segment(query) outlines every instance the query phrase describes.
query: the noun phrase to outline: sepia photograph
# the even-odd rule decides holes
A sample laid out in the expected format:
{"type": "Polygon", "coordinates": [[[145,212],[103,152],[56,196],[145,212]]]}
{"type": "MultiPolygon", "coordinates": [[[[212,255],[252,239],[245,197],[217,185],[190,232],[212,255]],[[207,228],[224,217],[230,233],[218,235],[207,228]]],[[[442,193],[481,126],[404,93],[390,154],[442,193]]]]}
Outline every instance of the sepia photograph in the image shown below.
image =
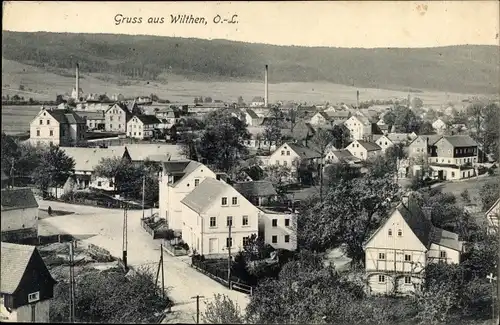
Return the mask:
{"type": "Polygon", "coordinates": [[[500,170],[500,1],[268,1],[242,2],[218,1],[3,1],[2,30],[0,321],[41,323],[236,324],[439,325],[500,325],[500,170]]]}

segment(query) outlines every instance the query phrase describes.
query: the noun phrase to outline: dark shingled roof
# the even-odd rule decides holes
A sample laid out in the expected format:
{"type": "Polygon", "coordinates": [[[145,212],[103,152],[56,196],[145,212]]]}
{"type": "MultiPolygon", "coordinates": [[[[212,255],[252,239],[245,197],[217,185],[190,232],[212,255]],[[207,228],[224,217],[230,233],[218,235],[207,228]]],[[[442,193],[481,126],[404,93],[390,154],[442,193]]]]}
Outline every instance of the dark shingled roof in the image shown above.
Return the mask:
{"type": "Polygon", "coordinates": [[[400,213],[405,221],[425,247],[429,248],[431,243],[431,238],[433,227],[430,221],[426,217],[416,202],[410,197],[406,206],[402,203],[398,205],[397,209],[400,213]]]}
{"type": "Polygon", "coordinates": [[[321,158],[321,154],[318,152],[309,148],[292,143],[286,143],[291,149],[299,155],[301,159],[321,158]]]}
{"type": "Polygon", "coordinates": [[[30,188],[15,188],[11,189],[1,189],[1,211],[5,211],[19,209],[34,208],[38,208],[39,206],[35,198],[33,193],[30,188]]]}
{"type": "Polygon", "coordinates": [[[455,147],[465,147],[478,146],[477,142],[472,139],[469,135],[457,135],[453,136],[444,136],[443,139],[447,141],[455,147]]]}
{"type": "Polygon", "coordinates": [[[161,122],[156,116],[152,115],[136,115],[135,117],[141,121],[143,123],[147,125],[154,124],[160,124],[161,122]]]}
{"type": "Polygon", "coordinates": [[[359,144],[363,147],[368,151],[374,151],[381,150],[381,147],[375,143],[370,142],[362,140],[357,140],[359,144]]]}
{"type": "Polygon", "coordinates": [[[164,173],[167,173],[173,175],[175,180],[172,185],[175,186],[202,164],[198,162],[189,160],[182,161],[171,161],[161,162],[164,173]]]}
{"type": "Polygon", "coordinates": [[[79,116],[74,112],[69,111],[65,110],[55,109],[51,109],[53,110],[47,110],[45,111],[49,114],[60,123],[67,124],[85,124],[85,120],[79,116]]]}
{"type": "Polygon", "coordinates": [[[251,109],[246,109],[246,113],[253,119],[257,119],[260,117],[251,109]]]}
{"type": "Polygon", "coordinates": [[[248,199],[252,197],[262,197],[273,196],[277,195],[277,193],[273,186],[271,182],[267,181],[253,181],[251,182],[235,183],[233,186],[238,192],[248,199]]]}

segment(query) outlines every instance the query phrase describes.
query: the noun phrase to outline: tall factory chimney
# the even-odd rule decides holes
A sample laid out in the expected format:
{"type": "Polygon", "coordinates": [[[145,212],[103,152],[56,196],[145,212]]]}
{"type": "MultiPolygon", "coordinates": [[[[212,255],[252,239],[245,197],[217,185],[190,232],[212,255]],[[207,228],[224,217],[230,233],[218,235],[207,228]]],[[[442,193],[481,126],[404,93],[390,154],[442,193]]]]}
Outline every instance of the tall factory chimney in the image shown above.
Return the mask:
{"type": "Polygon", "coordinates": [[[357,90],[356,97],[356,108],[359,109],[359,90],[357,90]]]}
{"type": "Polygon", "coordinates": [[[265,68],[265,91],[264,104],[267,109],[268,105],[268,66],[266,63],[265,68]]]}
{"type": "Polygon", "coordinates": [[[80,96],[79,89],[80,91],[79,82],[79,65],[77,62],[76,67],[76,101],[78,101],[80,97],[80,96]]]}

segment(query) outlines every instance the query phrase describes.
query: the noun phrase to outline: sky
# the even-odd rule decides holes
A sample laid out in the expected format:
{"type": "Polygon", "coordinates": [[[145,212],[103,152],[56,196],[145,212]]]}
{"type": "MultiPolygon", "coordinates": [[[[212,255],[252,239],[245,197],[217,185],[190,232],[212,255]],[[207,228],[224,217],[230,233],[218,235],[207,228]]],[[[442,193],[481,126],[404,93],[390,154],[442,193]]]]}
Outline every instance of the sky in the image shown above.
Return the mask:
{"type": "Polygon", "coordinates": [[[209,39],[224,39],[247,42],[281,45],[373,48],[378,47],[428,47],[467,44],[498,45],[500,1],[470,1],[388,2],[384,1],[308,2],[123,2],[60,2],[54,1],[32,2],[15,2],[3,2],[3,30],[18,31],[39,31],[81,33],[97,33],[157,35],[209,39]],[[171,22],[171,15],[177,16],[183,14],[203,17],[208,24],[176,24],[171,22]],[[116,23],[117,16],[142,18],[142,23],[116,23]],[[236,23],[213,23],[217,16],[230,22],[234,14],[236,23]],[[147,23],[149,17],[164,18],[162,23],[147,23]]]}

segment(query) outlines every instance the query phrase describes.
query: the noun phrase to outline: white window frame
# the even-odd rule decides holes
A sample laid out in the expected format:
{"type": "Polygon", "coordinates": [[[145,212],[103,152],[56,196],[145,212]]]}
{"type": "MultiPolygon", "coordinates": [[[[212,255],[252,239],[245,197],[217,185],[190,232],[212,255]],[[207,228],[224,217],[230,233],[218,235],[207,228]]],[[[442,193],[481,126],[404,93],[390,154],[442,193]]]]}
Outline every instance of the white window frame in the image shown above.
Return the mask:
{"type": "Polygon", "coordinates": [[[228,204],[228,198],[226,197],[222,197],[221,200],[221,205],[223,206],[227,206],[228,204]]]}
{"type": "Polygon", "coordinates": [[[385,280],[385,275],[379,275],[378,277],[378,281],[379,283],[383,283],[387,282],[385,280]]]}
{"type": "Polygon", "coordinates": [[[40,292],[38,291],[36,292],[35,292],[28,294],[28,303],[31,303],[36,302],[40,300],[40,292]]]}
{"type": "Polygon", "coordinates": [[[212,228],[218,227],[217,226],[217,221],[216,217],[210,217],[209,223],[209,227],[212,228]],[[214,221],[213,224],[212,226],[212,221],[214,221]]]}
{"type": "Polygon", "coordinates": [[[405,254],[404,259],[405,257],[405,262],[409,262],[407,261],[411,262],[412,260],[412,255],[410,254],[405,254]]]}
{"type": "Polygon", "coordinates": [[[248,226],[249,224],[249,216],[247,215],[243,215],[242,218],[242,225],[244,226],[248,226]]]}
{"type": "Polygon", "coordinates": [[[383,254],[382,252],[378,254],[378,260],[386,260],[386,256],[384,252],[383,254]]]}
{"type": "Polygon", "coordinates": [[[412,285],[411,276],[405,276],[404,279],[404,284],[407,285],[411,285],[411,283],[412,285]]]}

